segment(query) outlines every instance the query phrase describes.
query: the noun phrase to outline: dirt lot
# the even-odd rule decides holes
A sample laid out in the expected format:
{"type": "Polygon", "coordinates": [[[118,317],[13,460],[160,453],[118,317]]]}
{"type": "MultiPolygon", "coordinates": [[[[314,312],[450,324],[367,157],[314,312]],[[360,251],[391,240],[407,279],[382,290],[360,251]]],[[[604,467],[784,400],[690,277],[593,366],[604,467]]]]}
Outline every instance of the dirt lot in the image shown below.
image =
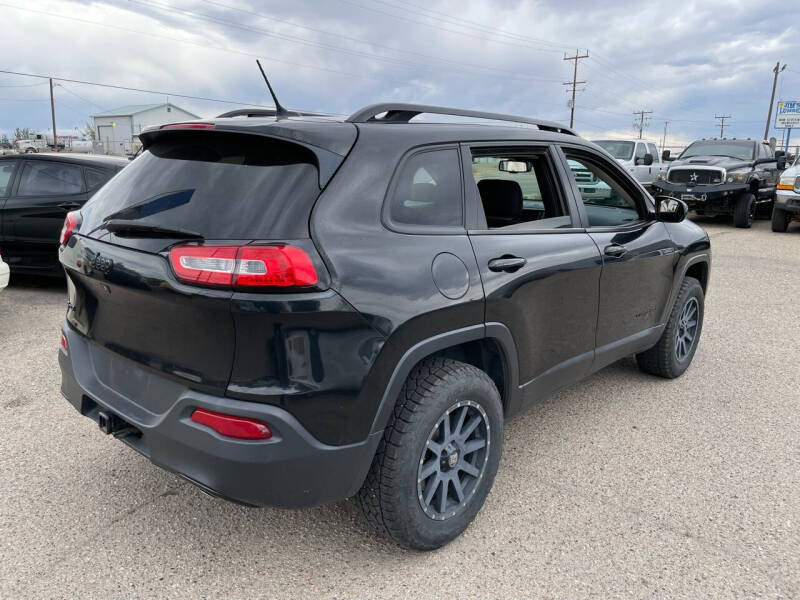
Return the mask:
{"type": "Polygon", "coordinates": [[[57,358],[58,333],[66,302],[63,285],[18,278],[0,297],[0,598],[314,598],[486,598],[800,597],[800,225],[794,224],[788,235],[772,234],[767,221],[758,221],[752,230],[737,230],[722,221],[701,221],[712,236],[714,259],[703,337],[692,368],[678,381],[659,380],[639,373],[632,360],[623,360],[514,419],[506,428],[506,448],[498,477],[482,513],[461,539],[429,555],[404,551],[367,530],[355,505],[348,502],[302,511],[245,508],[211,498],[105,435],[60,397],[57,358]]]}

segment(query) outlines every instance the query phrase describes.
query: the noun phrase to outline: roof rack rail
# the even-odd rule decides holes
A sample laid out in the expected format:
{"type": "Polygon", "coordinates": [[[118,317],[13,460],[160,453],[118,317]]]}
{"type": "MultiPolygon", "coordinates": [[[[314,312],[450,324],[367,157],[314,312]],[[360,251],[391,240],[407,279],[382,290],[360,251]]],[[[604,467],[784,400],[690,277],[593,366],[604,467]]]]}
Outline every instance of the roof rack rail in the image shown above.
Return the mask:
{"type": "MultiPolygon", "coordinates": [[[[277,110],[272,108],[260,109],[253,108],[249,109],[245,108],[246,109],[236,109],[219,115],[215,118],[226,118],[242,116],[249,117],[273,117],[277,116],[277,110]]],[[[301,111],[288,110],[288,116],[331,116],[326,114],[301,111]]]]}
{"type": "Polygon", "coordinates": [[[397,103],[381,103],[368,106],[361,109],[347,118],[347,122],[358,123],[407,123],[415,117],[421,114],[436,114],[521,123],[535,125],[541,130],[572,135],[577,135],[572,129],[557,123],[512,115],[471,110],[425,105],[397,103]],[[381,118],[376,116],[385,113],[381,118]]]}

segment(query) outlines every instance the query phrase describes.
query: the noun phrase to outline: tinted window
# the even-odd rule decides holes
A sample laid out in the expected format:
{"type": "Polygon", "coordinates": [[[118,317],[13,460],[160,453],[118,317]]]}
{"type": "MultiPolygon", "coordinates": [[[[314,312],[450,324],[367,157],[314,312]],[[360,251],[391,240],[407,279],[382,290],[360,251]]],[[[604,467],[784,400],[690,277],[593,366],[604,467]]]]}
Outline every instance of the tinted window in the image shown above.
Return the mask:
{"type": "Polygon", "coordinates": [[[452,227],[462,225],[462,199],[459,155],[457,149],[443,149],[418,153],[405,162],[398,175],[389,208],[390,220],[399,224],[452,227]]]}
{"type": "Polygon", "coordinates": [[[65,163],[37,161],[27,161],[23,168],[18,191],[18,196],[57,195],[67,195],[80,193],[82,189],[81,167],[65,163]]]}
{"type": "Polygon", "coordinates": [[[568,156],[568,162],[573,177],[581,195],[590,227],[609,227],[625,225],[639,220],[640,216],[635,201],[625,188],[621,185],[599,164],[581,157],[568,156]]]}
{"type": "Polygon", "coordinates": [[[6,196],[10,191],[10,187],[15,168],[18,162],[15,160],[5,160],[0,162],[0,196],[6,196]]]}
{"type": "Polygon", "coordinates": [[[208,239],[262,239],[308,236],[308,215],[319,193],[318,172],[314,155],[308,150],[295,144],[265,137],[214,132],[176,132],[161,137],[145,152],[99,190],[85,206],[82,212],[85,232],[100,227],[98,234],[103,233],[102,222],[108,219],[124,219],[167,228],[174,228],[196,232],[208,239]]]}
{"type": "Polygon", "coordinates": [[[85,169],[86,189],[89,191],[93,191],[99,188],[103,185],[113,176],[114,172],[112,171],[108,171],[92,169],[85,169]]]}
{"type": "Polygon", "coordinates": [[[565,211],[546,156],[542,154],[487,154],[479,153],[472,158],[472,174],[476,185],[487,227],[491,229],[507,228],[522,229],[538,229],[571,227],[571,219],[565,211]]]}

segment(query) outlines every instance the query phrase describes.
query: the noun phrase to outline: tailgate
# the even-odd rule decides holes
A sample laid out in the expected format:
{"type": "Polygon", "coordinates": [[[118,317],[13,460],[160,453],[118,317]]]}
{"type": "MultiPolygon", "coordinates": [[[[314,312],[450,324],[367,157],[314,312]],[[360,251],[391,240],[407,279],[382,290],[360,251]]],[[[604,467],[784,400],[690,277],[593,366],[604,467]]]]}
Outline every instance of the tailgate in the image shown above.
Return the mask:
{"type": "MultiPolygon", "coordinates": [[[[67,273],[69,301],[67,320],[78,331],[104,348],[147,367],[179,379],[194,388],[212,392],[224,392],[230,374],[234,353],[234,327],[230,309],[231,292],[227,290],[206,289],[186,286],[176,280],[164,255],[132,249],[76,235],[69,245],[62,247],[61,260],[67,273]]],[[[98,372],[98,376],[108,387],[116,387],[111,380],[113,369],[106,373],[98,372]]]]}

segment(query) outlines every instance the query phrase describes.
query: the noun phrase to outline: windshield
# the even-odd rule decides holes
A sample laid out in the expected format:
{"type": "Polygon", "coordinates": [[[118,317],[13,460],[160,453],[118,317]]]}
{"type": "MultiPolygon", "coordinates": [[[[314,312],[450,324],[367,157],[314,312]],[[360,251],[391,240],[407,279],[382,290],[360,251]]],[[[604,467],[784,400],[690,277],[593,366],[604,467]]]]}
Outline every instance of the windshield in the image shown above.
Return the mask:
{"type": "Polygon", "coordinates": [[[684,150],[678,158],[682,159],[699,156],[722,156],[734,158],[742,160],[754,160],[755,144],[752,142],[726,142],[702,141],[692,143],[689,147],[684,150]]]}
{"type": "Polygon", "coordinates": [[[616,159],[626,160],[630,160],[633,154],[634,148],[634,142],[622,141],[599,140],[594,142],[609,153],[616,159]]]}

